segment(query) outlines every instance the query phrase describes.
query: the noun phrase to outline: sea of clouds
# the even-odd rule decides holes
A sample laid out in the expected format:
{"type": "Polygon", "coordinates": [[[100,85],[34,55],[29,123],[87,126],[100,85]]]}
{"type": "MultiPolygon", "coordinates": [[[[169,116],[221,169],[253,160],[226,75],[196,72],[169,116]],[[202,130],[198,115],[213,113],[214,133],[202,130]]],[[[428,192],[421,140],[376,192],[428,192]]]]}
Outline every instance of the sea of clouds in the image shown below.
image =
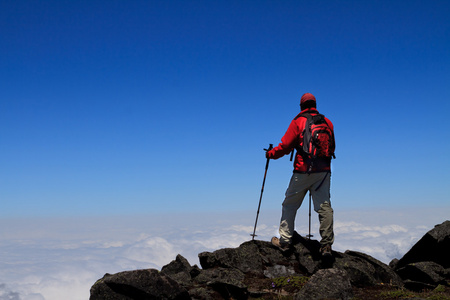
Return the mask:
{"type": "MultiPolygon", "coordinates": [[[[237,247],[242,243],[251,239],[255,220],[256,212],[242,212],[238,213],[227,213],[167,214],[140,216],[50,218],[28,218],[0,219],[1,232],[0,239],[0,300],[85,300],[89,298],[90,287],[106,273],[114,273],[126,270],[149,268],[160,269],[181,254],[193,265],[198,263],[198,253],[229,247],[237,247]]],[[[333,249],[342,252],[348,249],[364,252],[386,263],[395,258],[399,258],[430,229],[448,219],[450,215],[450,207],[445,208],[373,210],[335,210],[335,229],[336,239],[333,249]]],[[[268,240],[277,233],[280,212],[261,210],[258,222],[256,239],[268,240]]],[[[302,235],[308,234],[308,214],[305,210],[298,213],[296,230],[302,235]]],[[[317,215],[313,212],[312,223],[312,233],[315,239],[319,237],[317,215]]]]}

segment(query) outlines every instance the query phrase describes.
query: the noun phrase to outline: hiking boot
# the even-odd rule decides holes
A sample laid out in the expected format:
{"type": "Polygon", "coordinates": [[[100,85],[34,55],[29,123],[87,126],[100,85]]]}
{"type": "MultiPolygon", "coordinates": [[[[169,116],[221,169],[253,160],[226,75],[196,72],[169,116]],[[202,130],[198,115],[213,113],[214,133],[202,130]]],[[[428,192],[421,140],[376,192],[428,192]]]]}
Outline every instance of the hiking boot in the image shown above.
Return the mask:
{"type": "Polygon", "coordinates": [[[329,244],[325,244],[327,245],[323,245],[320,249],[320,252],[322,256],[327,257],[328,257],[332,256],[332,252],[331,245],[329,244]]]}
{"type": "Polygon", "coordinates": [[[271,243],[275,246],[279,248],[280,250],[285,251],[289,249],[290,245],[286,243],[281,243],[279,239],[277,237],[273,237],[271,240],[271,243]]]}

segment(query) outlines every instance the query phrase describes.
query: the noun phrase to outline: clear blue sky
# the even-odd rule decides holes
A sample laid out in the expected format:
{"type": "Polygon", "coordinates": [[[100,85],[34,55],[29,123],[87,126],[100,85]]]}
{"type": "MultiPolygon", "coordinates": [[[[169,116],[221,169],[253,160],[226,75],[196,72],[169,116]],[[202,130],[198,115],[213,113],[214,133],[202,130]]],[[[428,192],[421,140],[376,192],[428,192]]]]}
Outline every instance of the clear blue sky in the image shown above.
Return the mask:
{"type": "MultiPolygon", "coordinates": [[[[195,211],[229,211],[256,210],[265,164],[263,148],[279,142],[291,120],[299,112],[299,99],[304,92],[311,92],[317,97],[319,111],[334,121],[337,141],[336,159],[333,163],[332,201],[335,208],[428,206],[449,207],[449,175],[450,123],[447,118],[450,111],[450,1],[62,1],[53,1],[2,1],[0,7],[0,216],[124,214],[195,211]]],[[[280,208],[292,168],[288,156],[270,163],[262,209],[280,208]]]]}

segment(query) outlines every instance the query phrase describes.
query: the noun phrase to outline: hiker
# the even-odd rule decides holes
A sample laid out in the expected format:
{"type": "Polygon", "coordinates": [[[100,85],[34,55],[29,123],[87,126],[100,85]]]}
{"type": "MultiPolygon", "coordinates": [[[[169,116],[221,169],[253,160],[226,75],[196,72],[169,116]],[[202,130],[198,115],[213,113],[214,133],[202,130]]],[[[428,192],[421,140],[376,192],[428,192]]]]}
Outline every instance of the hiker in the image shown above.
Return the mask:
{"type": "Polygon", "coordinates": [[[301,112],[293,119],[281,141],[278,146],[266,152],[266,159],[277,159],[285,155],[290,153],[295,149],[297,150],[294,162],[294,170],[288,187],[285,194],[285,198],[282,207],[282,214],[279,229],[280,238],[272,237],[272,243],[282,249],[288,249],[292,243],[294,228],[294,222],[297,211],[300,207],[308,190],[312,196],[314,209],[319,215],[321,241],[320,242],[321,246],[320,251],[323,256],[331,256],[331,246],[334,242],[333,219],[333,210],[331,206],[330,195],[331,165],[331,157],[334,157],[334,140],[333,125],[331,121],[319,114],[316,105],[316,97],[310,93],[306,93],[301,97],[300,104],[301,112]],[[308,137],[308,128],[305,129],[305,125],[309,124],[309,120],[314,116],[322,117],[322,122],[331,133],[332,139],[327,141],[329,149],[325,150],[329,152],[324,156],[314,155],[308,147],[310,142],[305,140],[305,133],[308,137]]]}

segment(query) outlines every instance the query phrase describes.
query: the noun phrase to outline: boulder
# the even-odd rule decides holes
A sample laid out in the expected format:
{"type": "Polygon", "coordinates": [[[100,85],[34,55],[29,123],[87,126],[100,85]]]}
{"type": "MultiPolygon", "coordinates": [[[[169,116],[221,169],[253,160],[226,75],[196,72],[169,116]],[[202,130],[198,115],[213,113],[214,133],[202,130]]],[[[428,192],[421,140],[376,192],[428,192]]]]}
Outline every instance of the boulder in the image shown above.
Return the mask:
{"type": "Polygon", "coordinates": [[[329,269],[318,270],[309,280],[302,289],[295,297],[296,300],[305,300],[312,299],[310,300],[323,299],[351,299],[353,296],[352,285],[351,287],[350,279],[345,271],[338,269],[333,268],[329,269]]]}
{"type": "Polygon", "coordinates": [[[185,258],[178,253],[175,260],[171,262],[167,265],[162,267],[161,274],[165,275],[171,278],[175,281],[184,286],[189,286],[191,282],[192,278],[193,268],[185,258]]]}
{"type": "Polygon", "coordinates": [[[366,254],[359,252],[347,250],[345,253],[334,252],[336,262],[332,265],[336,268],[341,269],[346,271],[352,284],[357,287],[372,286],[380,284],[389,284],[401,287],[403,286],[402,279],[388,266],[380,261],[366,254]]]}
{"type": "Polygon", "coordinates": [[[431,230],[426,233],[398,262],[395,266],[397,270],[409,264],[425,261],[432,261],[446,268],[450,268],[450,221],[448,220],[441,224],[437,225],[431,230]]]}
{"type": "Polygon", "coordinates": [[[246,299],[248,293],[247,288],[243,283],[245,275],[240,271],[236,269],[224,268],[219,267],[219,268],[204,270],[194,279],[195,283],[201,286],[205,286],[209,287],[214,291],[221,295],[222,299],[246,299]]]}
{"type": "Polygon", "coordinates": [[[431,290],[440,285],[447,288],[450,284],[449,248],[450,238],[450,221],[446,221],[428,232],[400,260],[394,259],[389,266],[366,254],[348,250],[343,253],[334,250],[332,257],[326,260],[320,256],[320,245],[318,241],[306,239],[295,233],[292,247],[287,250],[282,250],[266,241],[254,240],[242,243],[239,247],[220,249],[213,252],[203,252],[198,254],[202,270],[197,265],[191,266],[183,256],[179,255],[170,263],[162,267],[161,272],[151,269],[121,272],[113,275],[107,274],[92,286],[90,300],[188,299],[242,299],[255,298],[274,299],[281,296],[295,297],[295,299],[350,299],[352,295],[352,287],[359,288],[387,286],[392,287],[405,287],[411,290],[419,291],[425,289],[431,290]],[[274,282],[285,282],[300,277],[311,277],[306,284],[278,287],[273,286],[274,282]]]}
{"type": "Polygon", "coordinates": [[[207,269],[219,267],[226,268],[232,268],[237,269],[245,273],[251,272],[256,273],[263,273],[263,262],[259,254],[258,256],[259,250],[258,241],[250,241],[242,244],[237,248],[226,248],[217,250],[213,252],[203,252],[199,254],[199,258],[200,264],[203,269],[207,269]]]}
{"type": "Polygon", "coordinates": [[[296,234],[294,238],[294,246],[287,251],[282,251],[269,242],[254,240],[242,244],[237,248],[230,248],[220,249],[213,252],[203,252],[199,254],[200,265],[203,269],[207,269],[219,267],[226,268],[235,268],[246,274],[252,274],[258,276],[264,276],[270,278],[289,275],[295,273],[310,275],[314,274],[320,267],[321,263],[319,251],[320,245],[318,241],[308,240],[303,238],[296,234]]]}
{"type": "Polygon", "coordinates": [[[439,285],[439,284],[446,285],[446,270],[440,265],[434,262],[419,262],[409,264],[404,267],[400,268],[397,272],[400,276],[405,282],[407,288],[412,290],[419,291],[423,289],[433,289],[439,285]]]}
{"type": "Polygon", "coordinates": [[[118,273],[113,275],[107,274],[93,285],[90,291],[90,300],[140,300],[159,299],[176,300],[191,299],[187,290],[169,277],[162,274],[157,270],[151,269],[142,269],[144,270],[126,271],[118,273]]]}

